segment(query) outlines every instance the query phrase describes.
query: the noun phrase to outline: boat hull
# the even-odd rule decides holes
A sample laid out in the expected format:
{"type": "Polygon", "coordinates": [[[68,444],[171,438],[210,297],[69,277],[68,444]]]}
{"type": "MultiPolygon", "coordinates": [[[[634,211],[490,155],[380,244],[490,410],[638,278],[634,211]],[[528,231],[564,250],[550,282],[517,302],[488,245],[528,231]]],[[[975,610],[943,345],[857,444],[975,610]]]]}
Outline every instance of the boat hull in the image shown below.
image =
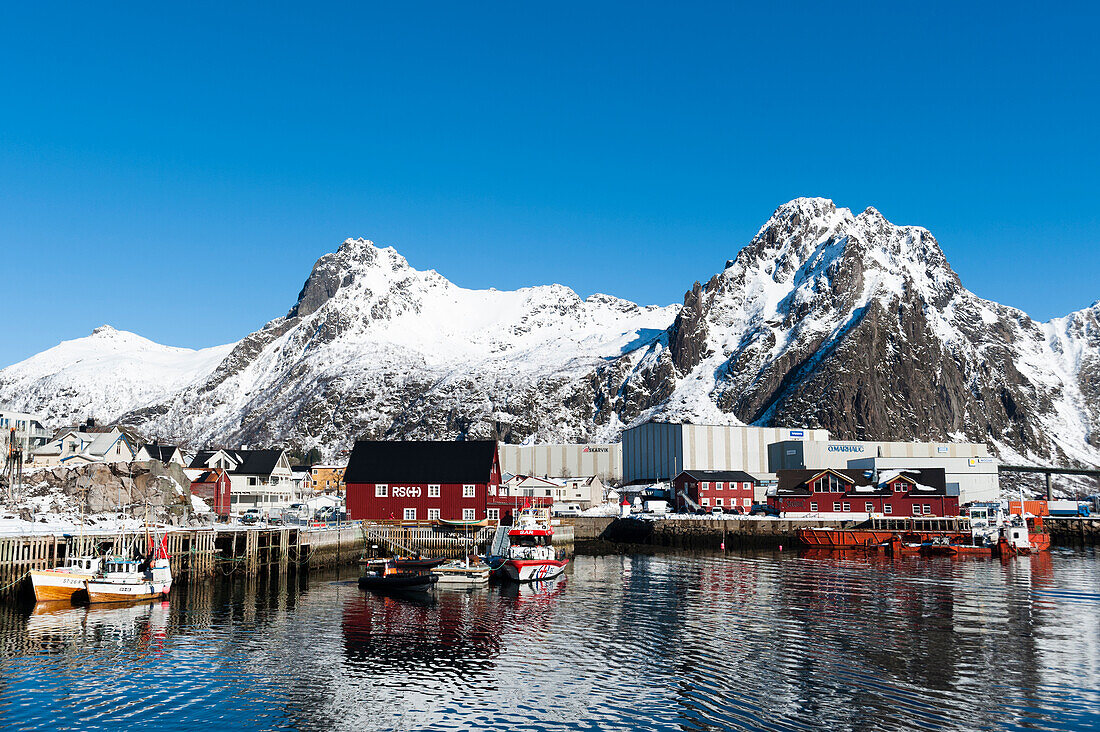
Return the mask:
{"type": "MultiPolygon", "coordinates": [[[[957,549],[960,545],[976,551],[952,552],[988,556],[992,554],[988,547],[969,547],[970,535],[956,532],[912,531],[897,532],[874,530],[843,530],[808,528],[798,530],[797,535],[801,543],[805,546],[817,549],[834,549],[839,550],[858,549],[873,550],[884,549],[898,553],[918,553],[910,550],[907,544],[922,544],[937,538],[949,540],[951,546],[957,549]],[[900,536],[905,545],[899,550],[894,541],[895,536],[900,536]]],[[[1049,534],[1042,533],[1029,534],[1030,552],[1048,551],[1050,544],[1049,534]]]]}
{"type": "Polygon", "coordinates": [[[421,592],[429,590],[440,578],[431,574],[422,574],[420,575],[409,575],[363,576],[359,578],[358,584],[361,589],[382,593],[391,592],[421,592]]]}
{"type": "Polygon", "coordinates": [[[510,580],[523,583],[541,581],[552,579],[562,574],[569,560],[521,560],[509,559],[501,568],[502,574],[510,580]]]}
{"type": "Polygon", "coordinates": [[[134,583],[119,583],[86,581],[88,602],[92,604],[145,601],[167,597],[171,587],[171,582],[163,583],[144,582],[134,583]]]}
{"type": "Polygon", "coordinates": [[[82,575],[73,573],[48,570],[35,570],[30,572],[30,578],[35,596],[36,602],[73,601],[75,596],[80,593],[81,597],[86,590],[86,583],[90,575],[82,575]]]}

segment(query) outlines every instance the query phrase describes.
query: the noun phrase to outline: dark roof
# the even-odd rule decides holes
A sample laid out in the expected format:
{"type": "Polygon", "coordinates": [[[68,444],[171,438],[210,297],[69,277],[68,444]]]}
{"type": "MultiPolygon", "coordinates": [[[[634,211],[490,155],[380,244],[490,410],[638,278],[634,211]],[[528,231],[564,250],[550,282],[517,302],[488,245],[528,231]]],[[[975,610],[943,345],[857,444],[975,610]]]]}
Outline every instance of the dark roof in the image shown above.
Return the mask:
{"type": "Polygon", "coordinates": [[[167,463],[178,448],[175,446],[151,444],[147,444],[143,446],[152,458],[167,463]]]}
{"type": "MultiPolygon", "coordinates": [[[[862,487],[875,486],[875,491],[860,491],[861,494],[890,493],[889,487],[877,485],[874,478],[870,477],[866,470],[835,469],[802,470],[781,470],[777,472],[778,480],[777,493],[788,494],[810,494],[808,484],[811,479],[824,472],[833,472],[848,478],[853,485],[862,487]]],[[[880,470],[877,478],[889,477],[888,473],[898,473],[909,478],[919,485],[933,490],[918,491],[919,495],[946,495],[946,476],[944,468],[925,468],[919,469],[880,470]]]]}
{"type": "Polygon", "coordinates": [[[747,482],[758,483],[757,479],[753,476],[743,471],[700,470],[684,470],[680,475],[686,475],[696,480],[701,481],[740,482],[747,482]]]}
{"type": "MultiPolygon", "coordinates": [[[[222,450],[231,457],[237,465],[234,469],[227,471],[233,474],[264,475],[270,475],[276,466],[284,450],[278,449],[244,450],[228,450],[222,450]]],[[[197,469],[205,468],[207,462],[217,450],[199,451],[191,463],[190,468],[197,469]]]]}
{"type": "Polygon", "coordinates": [[[293,472],[299,472],[308,473],[312,471],[311,466],[303,465],[295,465],[290,467],[293,472]]]}
{"type": "Polygon", "coordinates": [[[356,441],[345,474],[345,483],[424,483],[488,483],[497,448],[496,441],[356,441]]]}
{"type": "Polygon", "coordinates": [[[203,472],[200,476],[195,479],[192,483],[217,483],[220,478],[221,469],[216,469],[214,470],[208,470],[203,472]]]}

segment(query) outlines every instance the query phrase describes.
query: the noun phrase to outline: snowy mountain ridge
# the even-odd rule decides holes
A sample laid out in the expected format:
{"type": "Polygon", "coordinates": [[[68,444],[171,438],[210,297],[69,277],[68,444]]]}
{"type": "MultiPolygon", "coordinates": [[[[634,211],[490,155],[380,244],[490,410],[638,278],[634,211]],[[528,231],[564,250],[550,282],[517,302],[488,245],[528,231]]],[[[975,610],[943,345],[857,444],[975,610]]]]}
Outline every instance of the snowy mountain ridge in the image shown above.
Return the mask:
{"type": "Polygon", "coordinates": [[[625,398],[616,406],[623,421],[653,418],[699,422],[731,421],[825,427],[845,438],[884,439],[965,439],[988,443],[1005,456],[1021,460],[1052,459],[1100,463],[1095,392],[1098,355],[1097,306],[1040,325],[1021,311],[981,299],[964,288],[932,235],[922,227],[893,225],[872,207],[857,215],[824,199],[797,199],[779,208],[746,247],[705,285],[695,284],[669,332],[607,385],[625,398]],[[644,392],[657,393],[658,399],[645,400],[644,392]]]}
{"type": "Polygon", "coordinates": [[[1021,311],[982,299],[965,289],[931,233],[918,226],[894,226],[872,207],[856,215],[826,199],[801,197],[779,207],[749,243],[714,276],[688,290],[681,307],[645,307],[603,294],[584,299],[560,284],[509,291],[461,289],[433,270],[415,270],[397,251],[354,238],[318,260],[289,312],[233,345],[196,352],[159,346],[131,334],[119,335],[117,353],[100,334],[63,344],[0,372],[0,400],[71,421],[85,413],[129,422],[153,435],[191,445],[288,444],[338,451],[357,437],[494,437],[512,442],[614,440],[625,425],[647,419],[824,427],[840,438],[968,440],[986,442],[1008,459],[1100,463],[1100,303],[1046,323],[1036,323],[1021,311]],[[128,388],[110,390],[117,370],[128,388]],[[151,379],[136,364],[154,362],[151,379]]]}

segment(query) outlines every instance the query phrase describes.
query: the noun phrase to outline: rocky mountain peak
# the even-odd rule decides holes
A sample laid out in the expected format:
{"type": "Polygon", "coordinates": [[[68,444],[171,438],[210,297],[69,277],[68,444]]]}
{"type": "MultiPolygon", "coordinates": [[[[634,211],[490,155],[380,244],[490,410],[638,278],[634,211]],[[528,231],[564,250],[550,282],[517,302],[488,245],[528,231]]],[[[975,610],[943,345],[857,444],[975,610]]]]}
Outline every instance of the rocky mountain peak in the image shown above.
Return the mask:
{"type": "Polygon", "coordinates": [[[287,314],[288,318],[303,317],[313,314],[336,295],[337,291],[365,278],[372,280],[376,286],[380,282],[390,282],[400,280],[414,272],[407,260],[392,247],[378,247],[372,241],[361,238],[347,238],[335,252],[325,254],[317,260],[298,297],[296,303],[287,314]]]}

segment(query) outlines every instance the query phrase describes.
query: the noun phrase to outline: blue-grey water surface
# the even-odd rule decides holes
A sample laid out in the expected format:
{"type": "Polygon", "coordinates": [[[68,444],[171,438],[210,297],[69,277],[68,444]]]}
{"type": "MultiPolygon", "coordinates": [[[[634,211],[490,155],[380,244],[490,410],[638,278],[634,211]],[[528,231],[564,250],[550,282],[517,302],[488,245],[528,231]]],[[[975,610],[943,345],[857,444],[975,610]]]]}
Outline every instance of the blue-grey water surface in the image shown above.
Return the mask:
{"type": "Polygon", "coordinates": [[[800,555],[791,552],[725,555],[579,556],[566,576],[549,586],[521,588],[505,585],[469,592],[437,591],[433,600],[408,601],[365,594],[355,587],[353,573],[227,581],[176,587],[169,602],[133,607],[42,609],[0,607],[0,729],[240,729],[461,730],[987,729],[1100,730],[1100,562],[1095,551],[1056,550],[1049,554],[1000,561],[800,555]]]}

